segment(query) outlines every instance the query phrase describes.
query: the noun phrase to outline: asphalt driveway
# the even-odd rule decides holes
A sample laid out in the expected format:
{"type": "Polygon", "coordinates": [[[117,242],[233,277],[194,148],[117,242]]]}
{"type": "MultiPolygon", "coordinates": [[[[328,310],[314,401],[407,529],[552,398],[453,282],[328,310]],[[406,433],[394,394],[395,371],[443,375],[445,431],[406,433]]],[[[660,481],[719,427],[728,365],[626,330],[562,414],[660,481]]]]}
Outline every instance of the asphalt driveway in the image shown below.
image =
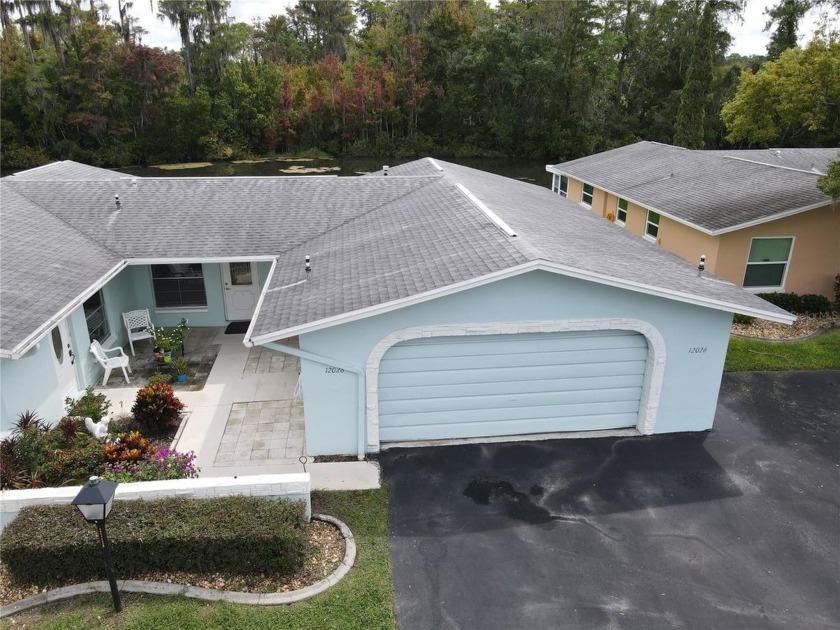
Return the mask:
{"type": "Polygon", "coordinates": [[[391,450],[380,457],[389,487],[390,549],[396,595],[397,624],[400,630],[459,628],[468,630],[582,628],[822,629],[840,626],[840,371],[802,373],[747,373],[725,375],[713,432],[625,439],[611,438],[391,450]]]}

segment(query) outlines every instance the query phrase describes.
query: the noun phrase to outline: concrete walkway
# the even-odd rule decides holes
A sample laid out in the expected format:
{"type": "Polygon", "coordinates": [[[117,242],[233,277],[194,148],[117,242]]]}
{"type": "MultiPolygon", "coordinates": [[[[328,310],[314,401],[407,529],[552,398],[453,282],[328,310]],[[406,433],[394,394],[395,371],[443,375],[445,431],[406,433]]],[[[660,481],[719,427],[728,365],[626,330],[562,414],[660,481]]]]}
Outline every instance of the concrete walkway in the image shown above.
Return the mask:
{"type": "MultiPolygon", "coordinates": [[[[298,358],[263,348],[246,348],[242,343],[244,335],[226,335],[221,327],[210,343],[219,345],[219,352],[201,391],[180,391],[176,394],[185,404],[190,415],[175,446],[180,451],[195,451],[202,477],[215,477],[302,472],[303,468],[300,458],[305,455],[305,430],[302,399],[294,397],[299,376],[298,358]]],[[[379,487],[379,467],[369,462],[345,462],[341,463],[306,463],[306,471],[311,473],[313,489],[362,489],[379,487]]],[[[112,412],[117,413],[129,411],[136,396],[136,386],[102,390],[112,402],[112,412]]]]}

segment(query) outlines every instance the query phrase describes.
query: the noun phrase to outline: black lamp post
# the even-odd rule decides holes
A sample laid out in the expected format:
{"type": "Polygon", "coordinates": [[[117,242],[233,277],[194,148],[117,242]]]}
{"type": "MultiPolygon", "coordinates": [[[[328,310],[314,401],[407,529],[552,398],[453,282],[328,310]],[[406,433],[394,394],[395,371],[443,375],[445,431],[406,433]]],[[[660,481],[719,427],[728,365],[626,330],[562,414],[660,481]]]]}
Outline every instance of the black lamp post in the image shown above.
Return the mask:
{"type": "Polygon", "coordinates": [[[99,533],[108,575],[115,611],[120,613],[122,609],[120,595],[118,590],[111,557],[110,547],[105,528],[105,522],[112,509],[114,494],[119,483],[106,480],[101,480],[96,476],[91,476],[87,484],[85,484],[71,503],[76,506],[87,521],[97,526],[99,533]]]}

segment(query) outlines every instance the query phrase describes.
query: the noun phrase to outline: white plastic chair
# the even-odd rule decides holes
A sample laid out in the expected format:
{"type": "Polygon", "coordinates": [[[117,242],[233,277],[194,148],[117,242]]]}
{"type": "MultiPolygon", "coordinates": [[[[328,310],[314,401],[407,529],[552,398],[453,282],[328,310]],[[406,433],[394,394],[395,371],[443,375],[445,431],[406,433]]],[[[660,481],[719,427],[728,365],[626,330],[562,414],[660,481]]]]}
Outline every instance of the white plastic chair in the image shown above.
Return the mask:
{"type": "Polygon", "coordinates": [[[130,384],[129,377],[126,368],[130,374],[131,370],[129,363],[129,359],[121,347],[106,349],[101,346],[99,342],[95,340],[91,342],[90,351],[105,370],[103,381],[103,386],[108,385],[106,384],[113,368],[121,368],[123,372],[126,382],[130,384]],[[111,357],[107,356],[109,352],[119,352],[118,356],[111,357]]]}
{"type": "Polygon", "coordinates": [[[151,321],[148,309],[140,309],[122,313],[122,315],[127,332],[132,355],[135,354],[133,342],[146,339],[155,340],[154,327],[151,321]]]}

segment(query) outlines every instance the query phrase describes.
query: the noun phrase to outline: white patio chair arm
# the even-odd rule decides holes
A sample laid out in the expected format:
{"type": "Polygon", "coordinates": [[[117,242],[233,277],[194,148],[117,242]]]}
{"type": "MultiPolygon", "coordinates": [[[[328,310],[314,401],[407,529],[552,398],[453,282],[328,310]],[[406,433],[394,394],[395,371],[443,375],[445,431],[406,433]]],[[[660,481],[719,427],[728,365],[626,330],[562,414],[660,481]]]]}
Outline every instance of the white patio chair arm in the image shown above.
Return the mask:
{"type": "Polygon", "coordinates": [[[123,356],[127,356],[121,346],[115,346],[117,347],[109,348],[102,348],[103,352],[107,353],[110,352],[119,351],[119,353],[123,356]]]}

